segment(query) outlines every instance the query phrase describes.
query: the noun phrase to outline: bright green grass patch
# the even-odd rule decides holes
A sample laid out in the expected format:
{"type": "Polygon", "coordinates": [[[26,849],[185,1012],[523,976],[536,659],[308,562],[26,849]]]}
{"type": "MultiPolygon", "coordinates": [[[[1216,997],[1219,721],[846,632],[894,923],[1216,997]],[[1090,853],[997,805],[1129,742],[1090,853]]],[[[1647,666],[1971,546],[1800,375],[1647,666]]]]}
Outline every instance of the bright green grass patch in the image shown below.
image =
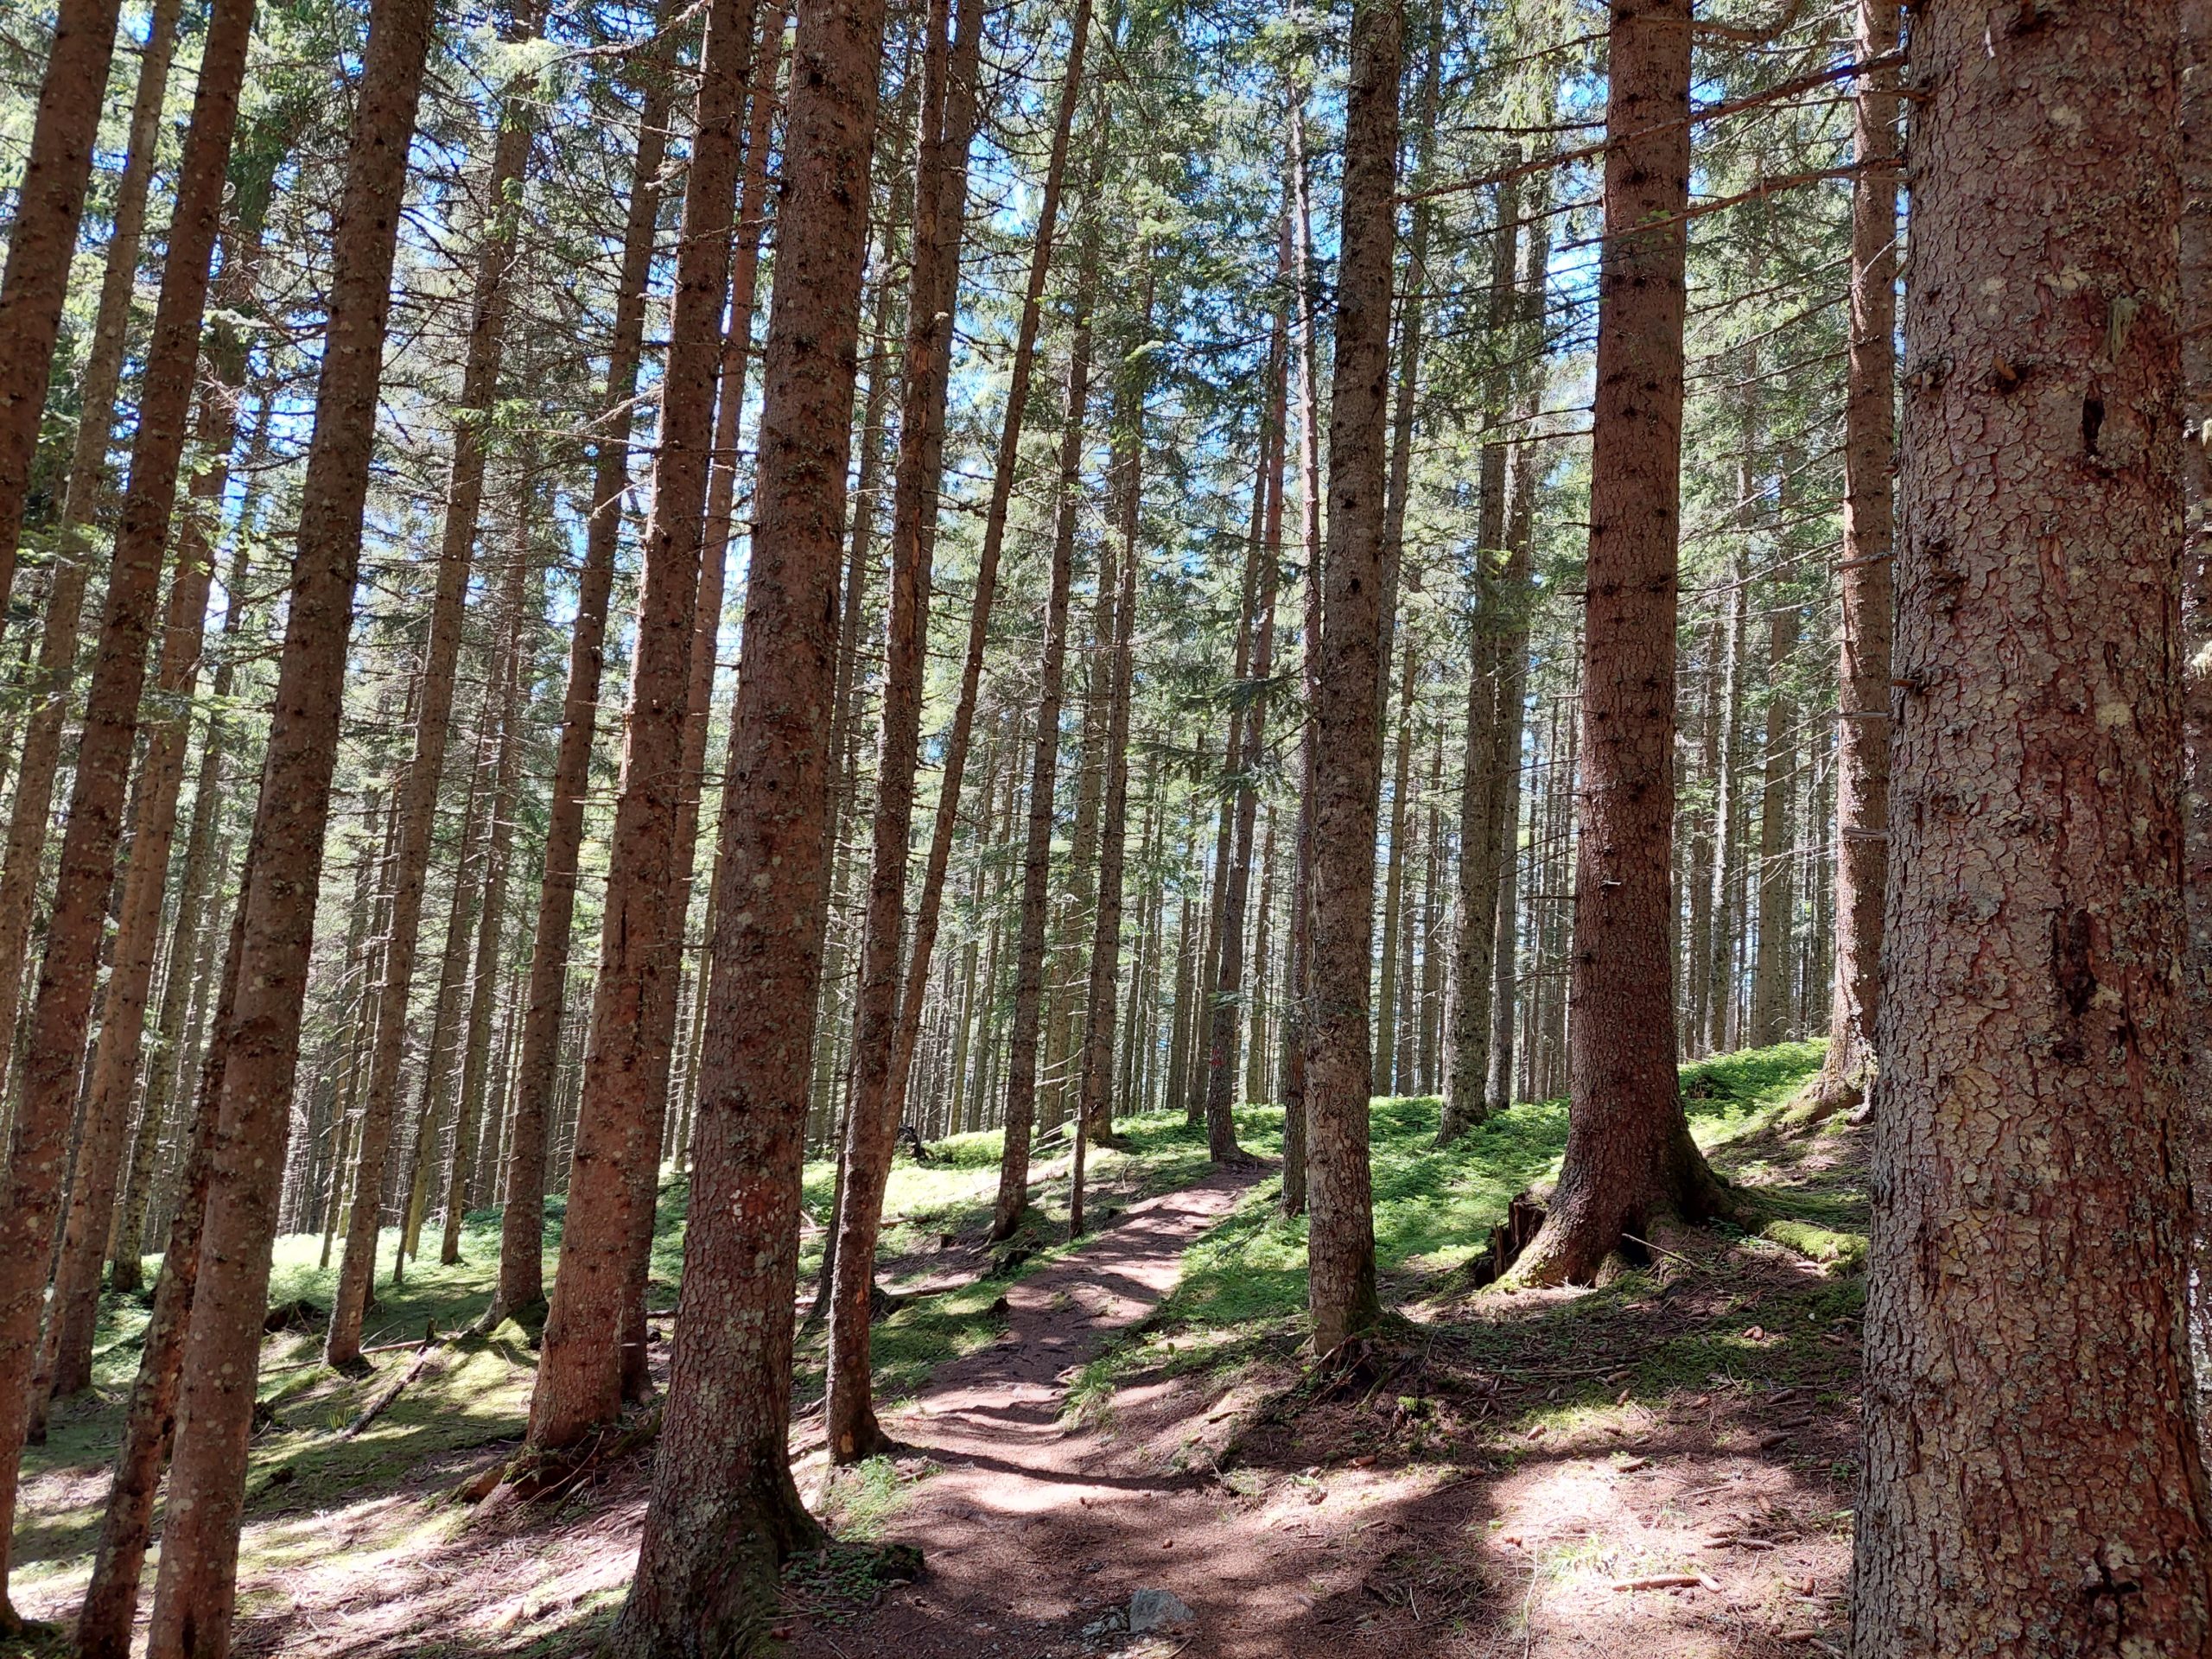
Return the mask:
{"type": "MultiPolygon", "coordinates": [[[[1483,1249],[1512,1195],[1554,1177],[1567,1137],[1566,1101],[1524,1103],[1484,1121],[1446,1148],[1433,1145],[1441,1103],[1419,1096],[1376,1099],[1370,1106],[1370,1141],[1377,1268],[1382,1274],[1435,1274],[1458,1268],[1483,1249]]],[[[1145,1327],[1173,1338],[1132,1338],[1089,1365],[1070,1395],[1078,1408],[1096,1408],[1138,1363],[1178,1370],[1239,1368],[1263,1347],[1293,1347],[1300,1333],[1306,1298],[1306,1221],[1281,1217],[1279,1180],[1256,1187],[1236,1211],[1185,1251],[1179,1285],[1145,1327]]],[[[1695,1139],[1709,1150],[1766,1128],[1821,1061],[1826,1045],[1810,1041],[1733,1054],[1681,1068],[1682,1092],[1695,1139]]],[[[1279,1135],[1281,1112],[1268,1112],[1279,1135]]]]}

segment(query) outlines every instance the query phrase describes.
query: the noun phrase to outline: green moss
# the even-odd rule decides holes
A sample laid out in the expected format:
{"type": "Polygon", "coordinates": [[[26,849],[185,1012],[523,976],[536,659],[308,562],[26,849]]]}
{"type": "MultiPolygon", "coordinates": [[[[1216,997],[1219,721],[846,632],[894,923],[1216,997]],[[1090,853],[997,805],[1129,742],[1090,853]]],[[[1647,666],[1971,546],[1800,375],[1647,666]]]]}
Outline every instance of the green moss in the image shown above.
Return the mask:
{"type": "Polygon", "coordinates": [[[1864,1233],[1834,1230],[1806,1223],[1783,1218],[1769,1222],[1761,1230],[1761,1236],[1790,1249],[1809,1260],[1828,1265],[1842,1272],[1855,1271],[1864,1265],[1868,1243],[1864,1233]]]}

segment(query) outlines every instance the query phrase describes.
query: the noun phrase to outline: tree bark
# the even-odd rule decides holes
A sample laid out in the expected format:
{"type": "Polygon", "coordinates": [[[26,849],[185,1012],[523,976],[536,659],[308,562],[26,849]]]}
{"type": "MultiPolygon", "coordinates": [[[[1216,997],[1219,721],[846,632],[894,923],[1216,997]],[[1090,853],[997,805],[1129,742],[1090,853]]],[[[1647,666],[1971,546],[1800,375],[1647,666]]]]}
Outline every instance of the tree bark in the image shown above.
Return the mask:
{"type": "MultiPolygon", "coordinates": [[[[412,753],[399,787],[391,925],[387,934],[380,1012],[358,1126],[353,1199],[324,1347],[324,1360],[335,1368],[359,1361],[362,1325],[374,1278],[382,1187],[397,1104],[439,788],[449,738],[456,665],[480,511],[486,460],[486,422],[497,395],[510,306],[516,222],[505,200],[527,163],[531,137],[526,83],[507,92],[486,185],[491,212],[477,252],[468,336],[453,438],[454,454],[445,503],[412,753]]],[[[526,39],[538,30],[533,0],[522,0],[512,33],[526,39]]]]}
{"type": "Polygon", "coordinates": [[[990,1236],[995,1242],[1011,1236],[1027,1209],[1031,1148],[1035,1116],[1038,1054],[1043,1006],[1051,858],[1076,530],[1084,505],[1083,462],[1086,442],[1092,347],[1091,308],[1097,276],[1099,210],[1095,178],[1080,241],[1059,453],[1050,569],[1025,839],[1000,1179],[990,1236]]]}
{"type": "Polygon", "coordinates": [[[787,1447],[802,1165],[829,860],[825,835],[831,779],[827,744],[836,667],[836,601],[869,197],[868,184],[884,22],[882,0],[804,0],[798,10],[786,121],[785,197],[766,362],[755,527],[735,716],[741,734],[724,838],[731,895],[717,916],[691,1197],[671,1386],[636,1577],[609,1646],[618,1659],[692,1650],[741,1652],[764,1639],[778,1617],[780,1562],[821,1536],[790,1479],[787,1447]]]}
{"type": "MultiPolygon", "coordinates": [[[[846,1463],[872,1455],[889,1443],[874,1421],[869,1357],[876,1244],[912,1052],[899,1055],[902,939],[931,588],[969,145],[976,125],[981,19],[979,0],[962,0],[952,39],[950,0],[932,0],[927,16],[915,191],[914,242],[893,509],[890,591],[868,904],[862,931],[854,1022],[854,1077],[837,1195],[837,1239],[830,1307],[826,1429],[832,1461],[846,1463]]],[[[925,976],[906,994],[920,1001],[925,976]]]]}
{"type": "Polygon", "coordinates": [[[1310,1199],[1309,1294],[1316,1354],[1329,1355],[1377,1319],[1368,1135],[1370,1079],[1369,1006],[1381,741],[1378,673],[1390,307],[1399,133],[1398,99],[1404,18],[1402,0],[1362,0],[1354,11],[1345,129],[1344,200],[1330,423],[1327,538],[1320,572],[1325,594],[1313,810],[1312,1026],[1306,1033],[1307,1156],[1310,1199]]]}
{"type": "Polygon", "coordinates": [[[687,890],[675,866],[675,845],[713,424],[719,337],[728,283],[745,94],[751,69],[757,0],[717,0],[709,14],[681,232],[638,622],[601,944],[558,1266],[531,1402],[528,1444],[541,1451],[561,1451],[619,1414],[624,1395],[626,1313],[641,1228],[649,1249],[687,890]]]}
{"type": "Polygon", "coordinates": [[[1767,707],[1764,713],[1764,762],[1760,804],[1760,855],[1758,881],[1759,923],[1754,965],[1751,1044],[1760,1047],[1781,1041],[1786,1033],[1791,874],[1786,847],[1788,798],[1794,787],[1796,709],[1787,684],[1786,670],[1796,642],[1798,621],[1796,607],[1778,596],[1769,623],[1767,707]]]}
{"type": "Polygon", "coordinates": [[[1894,785],[1873,1152],[1866,1431],[1851,1606],[1854,1655],[2197,1653],[2212,1643],[2207,1485],[2196,1423],[2182,1262],[2189,1247],[2187,1007],[2182,988],[2179,306],[2177,9],[2139,3],[1994,22],[1980,10],[1942,1],[1914,14],[1915,75],[1927,89],[1910,146],[1916,281],[1907,295],[1894,785]]]}
{"type": "MultiPolygon", "coordinates": [[[[4,614],[12,592],[23,519],[48,379],[104,106],[119,10],[119,0],[62,0],[56,15],[22,178],[14,202],[4,270],[0,270],[0,614],[4,614]]],[[[163,85],[175,33],[173,15],[166,30],[156,15],[149,36],[152,54],[165,60],[149,74],[154,89],[163,85]]],[[[143,125],[134,111],[132,150],[143,158],[139,189],[150,169],[152,146],[137,140],[143,125]]],[[[123,264],[126,283],[136,275],[135,251],[123,264]]],[[[0,1621],[10,1617],[0,1595],[0,1621]]],[[[84,413],[95,413],[88,397],[84,413]]],[[[151,118],[142,128],[151,137],[151,118]]]]}
{"type": "MultiPolygon", "coordinates": [[[[146,359],[125,498],[110,565],[108,586],[22,1071],[6,1175],[0,1182],[0,1578],[5,1575],[21,1451],[35,1402],[33,1378],[54,1221],[65,1176],[147,666],[146,661],[190,410],[208,280],[252,23],[252,0],[226,0],[211,11],[193,115],[179,168],[162,288],[146,359]]],[[[86,1135],[111,1191],[128,1094],[117,1088],[94,1102],[109,1120],[90,1123],[86,1135]]],[[[93,1281],[105,1242],[105,1217],[88,1244],[93,1281]]],[[[206,567],[183,575],[188,607],[195,579],[205,598],[206,567]]],[[[165,847],[150,876],[158,884],[165,868],[165,847]]],[[[14,1618],[0,1596],[0,1625],[14,1618]]]]}
{"type": "Polygon", "coordinates": [[[352,597],[358,571],[405,161],[429,42],[433,9],[423,0],[374,0],[333,246],[332,282],[290,594],[246,887],[234,1009],[216,1033],[226,1057],[219,1089],[208,1097],[217,1119],[198,1284],[181,1362],[178,1438],[149,1647],[149,1659],[222,1659],[229,1646],[246,1459],[281,1177],[340,718],[352,597]]]}
{"type": "Polygon", "coordinates": [[[1577,846],[1571,993],[1570,1129],[1559,1185],[1542,1227],[1514,1271],[1528,1283],[1589,1282],[1628,1231],[1643,1235],[1655,1216],[1703,1219],[1726,1200],[1690,1136],[1678,1092],[1670,935],[1674,715],[1683,351],[1685,233],[1689,164],[1690,13],[1688,0],[1613,0],[1605,197],[1583,662],[1581,813],[1577,846]]]}
{"type": "MultiPolygon", "coordinates": [[[[1854,175],[1851,248],[1849,362],[1845,401],[1843,557],[1840,579],[1841,625],[1834,857],[1835,963],[1827,1054],[1809,1098],[1827,1111],[1857,1103],[1872,1078],[1874,1024],[1880,1001],[1879,962],[1887,852],[1891,687],[1894,410],[1898,71],[1892,66],[1864,73],[1854,105],[1854,175]]],[[[1856,51],[1861,62],[1892,55],[1898,42],[1900,10],[1895,0],[1859,0],[1856,51]]]]}
{"type": "MultiPolygon", "coordinates": [[[[1714,799],[1707,912],[1710,920],[1707,957],[1692,969],[1703,973],[1704,1050],[1711,1055],[1724,1052],[1730,1047],[1732,1009],[1735,1000],[1736,915],[1732,902],[1738,868],[1738,805],[1736,785],[1742,739],[1743,671],[1747,605],[1748,563],[1745,545],[1739,540],[1726,569],[1726,588],[1722,599],[1724,620],[1719,625],[1720,658],[1714,715],[1719,729],[1715,744],[1714,799]]],[[[1747,461],[1738,474],[1739,501],[1747,501],[1753,481],[1747,461]]]]}

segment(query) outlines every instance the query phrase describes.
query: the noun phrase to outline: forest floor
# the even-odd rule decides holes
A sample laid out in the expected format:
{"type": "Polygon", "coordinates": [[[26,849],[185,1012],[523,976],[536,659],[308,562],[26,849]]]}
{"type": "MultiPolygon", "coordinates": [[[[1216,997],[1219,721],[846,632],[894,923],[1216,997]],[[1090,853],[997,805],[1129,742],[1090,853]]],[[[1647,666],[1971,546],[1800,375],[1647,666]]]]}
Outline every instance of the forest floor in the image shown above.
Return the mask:
{"type": "MultiPolygon", "coordinates": [[[[1592,1292],[1503,1294],[1471,1288],[1467,1268],[1512,1194],[1554,1170],[1566,1126],[1562,1103],[1521,1106],[1437,1152],[1433,1100],[1375,1103],[1376,1241],[1391,1323],[1349,1368],[1322,1377],[1300,1351],[1305,1224],[1278,1216],[1279,1114],[1255,1109],[1238,1121],[1255,1166],[1210,1173],[1201,1135],[1164,1117],[1128,1124],[1128,1146],[1095,1159],[1089,1235],[1066,1245],[1065,1159],[1046,1165],[1029,1235],[995,1255],[982,1246],[996,1137],[962,1136],[894,1177],[884,1282],[899,1298],[875,1334],[880,1389],[901,1452],[831,1475],[820,1454],[818,1368],[801,1376],[794,1451],[801,1488],[842,1538],[918,1543],[927,1567],[912,1586],[876,1582],[865,1551],[802,1557],[787,1577],[788,1635],[798,1659],[1224,1656],[1774,1656],[1840,1652],[1853,1477],[1864,1186],[1855,1132],[1789,1128],[1783,1103],[1818,1062],[1817,1046],[1789,1046],[1685,1069],[1697,1137],[1773,1221],[1755,1237],[1732,1228],[1668,1233],[1649,1265],[1592,1292]]],[[[640,1452],[526,1509],[475,1523],[449,1492],[514,1444],[526,1409],[532,1355],[510,1325],[485,1341],[450,1346],[365,1433],[340,1440],[336,1429],[410,1351],[380,1354],[381,1378],[336,1379],[313,1363],[315,1331],[274,1333],[264,1362],[272,1422],[256,1437],[241,1569],[240,1655],[582,1655],[614,1612],[632,1565],[649,1466],[640,1452]]],[[[100,1385],[29,1459],[14,1593],[24,1612],[65,1619],[81,1592],[142,1310],[118,1298],[100,1385]]],[[[383,1289],[379,1330],[454,1329],[482,1305],[498,1233],[492,1217],[472,1217],[461,1262],[383,1289]]],[[[327,1303],[310,1240],[286,1240],[273,1299],[327,1303]]],[[[681,1253],[682,1182],[665,1192],[658,1270],[671,1279],[681,1253]]],[[[810,1170],[810,1211],[826,1202],[827,1166],[810,1170]]]]}

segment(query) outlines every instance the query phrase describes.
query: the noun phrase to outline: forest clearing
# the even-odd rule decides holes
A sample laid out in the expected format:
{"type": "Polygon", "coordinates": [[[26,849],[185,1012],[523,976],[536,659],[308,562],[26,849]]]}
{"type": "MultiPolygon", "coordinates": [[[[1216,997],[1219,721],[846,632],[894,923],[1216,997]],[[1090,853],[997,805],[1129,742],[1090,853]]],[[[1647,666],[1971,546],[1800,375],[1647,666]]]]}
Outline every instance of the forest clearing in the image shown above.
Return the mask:
{"type": "Polygon", "coordinates": [[[538,1654],[554,1659],[1342,1658],[2212,1659],[2212,0],[99,0],[0,1],[0,1659],[538,1654]]]}
{"type": "MultiPolygon", "coordinates": [[[[1565,1126],[1557,1103],[1493,1121],[1449,1154],[1433,1151],[1433,1101],[1377,1106],[1378,1252],[1410,1321],[1357,1387],[1316,1389],[1297,1361],[1296,1230],[1276,1214],[1265,1168],[1211,1174],[1187,1126],[1140,1119],[1100,1174],[1098,1232],[1004,1275],[982,1245],[995,1161],[973,1136],[893,1174],[883,1282],[905,1302],[879,1330],[879,1367],[899,1447],[830,1478],[818,1428],[819,1356],[803,1361],[794,1451],[801,1485],[845,1539],[915,1544],[928,1568],[919,1583],[878,1577],[870,1560],[797,1559],[785,1573],[785,1623],[794,1653],[1018,1654],[1357,1652],[1566,1655],[1620,1649],[1735,1656],[1839,1649],[1855,1427],[1863,1173],[1855,1130],[1789,1128],[1782,1116],[1820,1051],[1807,1044],[1715,1061],[1689,1077],[1701,1141],[1773,1209],[1792,1243],[1699,1240],[1593,1295],[1532,1291],[1495,1307],[1470,1289],[1459,1237],[1480,1236],[1516,1184],[1554,1166],[1565,1126]],[[1128,1630],[1128,1597],[1165,1587],[1192,1616],[1128,1630]]],[[[530,1508],[481,1522],[453,1493],[520,1439],[528,1408],[529,1336],[512,1325],[461,1344],[350,1440],[344,1429],[417,1355],[403,1342],[351,1380],[314,1367],[312,1328],[270,1336],[241,1557],[239,1653],[339,1656],[579,1653],[604,1632],[634,1566],[646,1457],[632,1446],[530,1508]]],[[[128,1369],[119,1364],[28,1461],[17,1580],[27,1611],[66,1611],[81,1594],[128,1369]]],[[[477,1219],[459,1268],[432,1268],[377,1314],[391,1329],[462,1327],[486,1296],[497,1232],[477,1219]]],[[[328,1284],[285,1240],[272,1296],[314,1305],[328,1284]]],[[[1279,1147],[1280,1117],[1250,1111],[1239,1129],[1264,1154],[1279,1147]]],[[[658,1258],[674,1274],[682,1198],[669,1190],[658,1258]]],[[[1065,1179],[1046,1167],[1039,1210],[1065,1211],[1065,1179]]]]}

